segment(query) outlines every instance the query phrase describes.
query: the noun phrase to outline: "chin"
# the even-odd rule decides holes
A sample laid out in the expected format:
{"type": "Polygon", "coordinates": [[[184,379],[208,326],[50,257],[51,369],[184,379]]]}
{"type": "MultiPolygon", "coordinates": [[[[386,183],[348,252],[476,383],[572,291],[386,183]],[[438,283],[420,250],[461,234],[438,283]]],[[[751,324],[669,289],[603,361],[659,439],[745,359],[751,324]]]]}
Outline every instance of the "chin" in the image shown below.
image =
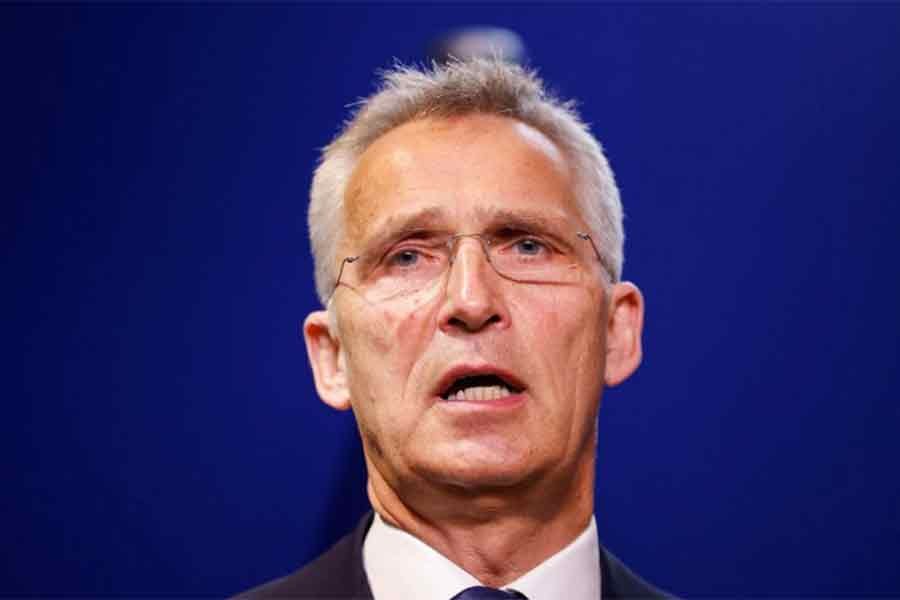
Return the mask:
{"type": "Polygon", "coordinates": [[[533,465],[524,464],[524,461],[514,460],[456,460],[436,465],[426,466],[420,470],[419,476],[438,485],[456,489],[464,493],[507,492],[524,486],[537,478],[536,470],[533,465]]]}

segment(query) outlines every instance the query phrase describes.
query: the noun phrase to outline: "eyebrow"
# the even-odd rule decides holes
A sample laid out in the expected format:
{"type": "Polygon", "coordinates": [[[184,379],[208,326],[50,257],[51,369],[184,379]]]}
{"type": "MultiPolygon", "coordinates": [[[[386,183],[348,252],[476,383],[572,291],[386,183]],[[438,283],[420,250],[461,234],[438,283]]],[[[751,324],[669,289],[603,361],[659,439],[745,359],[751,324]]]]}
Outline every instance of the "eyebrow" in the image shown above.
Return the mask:
{"type": "Polygon", "coordinates": [[[531,210],[517,210],[499,209],[483,207],[476,207],[475,211],[481,219],[485,222],[488,229],[499,226],[510,226],[533,231],[561,232],[576,228],[576,225],[561,215],[548,214],[531,210]]]}
{"type": "MultiPolygon", "coordinates": [[[[377,231],[363,244],[367,248],[380,248],[387,244],[411,235],[427,231],[436,232],[448,231],[449,214],[445,207],[430,207],[404,214],[394,214],[387,217],[382,225],[377,226],[377,231]]],[[[525,230],[541,231],[562,233],[570,228],[574,229],[576,225],[561,215],[554,215],[527,209],[512,210],[500,208],[477,206],[473,209],[480,221],[484,222],[483,230],[488,230],[502,226],[508,226],[525,230]]]]}
{"type": "Polygon", "coordinates": [[[379,248],[389,242],[397,240],[414,233],[429,230],[437,230],[446,226],[447,218],[447,212],[441,207],[431,207],[404,214],[394,214],[387,217],[382,225],[377,226],[377,230],[369,239],[364,242],[365,247],[372,248],[379,248]]]}

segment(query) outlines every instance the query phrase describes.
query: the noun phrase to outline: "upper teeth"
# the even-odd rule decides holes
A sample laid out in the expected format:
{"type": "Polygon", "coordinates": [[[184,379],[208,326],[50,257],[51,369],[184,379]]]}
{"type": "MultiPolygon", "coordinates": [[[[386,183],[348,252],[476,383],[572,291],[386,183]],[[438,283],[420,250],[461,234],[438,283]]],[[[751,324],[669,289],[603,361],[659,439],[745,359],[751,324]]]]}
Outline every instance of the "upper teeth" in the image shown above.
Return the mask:
{"type": "Polygon", "coordinates": [[[478,386],[468,387],[453,394],[448,397],[449,400],[468,401],[473,402],[494,400],[511,395],[510,390],[504,386],[478,386]]]}

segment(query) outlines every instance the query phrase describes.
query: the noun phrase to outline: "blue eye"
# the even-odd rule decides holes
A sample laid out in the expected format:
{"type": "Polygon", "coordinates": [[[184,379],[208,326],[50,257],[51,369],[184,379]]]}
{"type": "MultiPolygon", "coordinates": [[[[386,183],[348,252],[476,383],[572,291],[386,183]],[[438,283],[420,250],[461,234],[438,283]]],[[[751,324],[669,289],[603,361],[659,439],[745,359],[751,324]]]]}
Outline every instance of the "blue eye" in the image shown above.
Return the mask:
{"type": "Polygon", "coordinates": [[[517,241],[515,245],[517,250],[522,254],[527,255],[537,255],[546,249],[544,244],[533,238],[524,238],[517,241]]]}
{"type": "Polygon", "coordinates": [[[410,267],[416,265],[420,258],[421,257],[419,252],[411,249],[406,249],[395,253],[389,256],[387,260],[388,264],[392,266],[405,267],[410,267]]]}

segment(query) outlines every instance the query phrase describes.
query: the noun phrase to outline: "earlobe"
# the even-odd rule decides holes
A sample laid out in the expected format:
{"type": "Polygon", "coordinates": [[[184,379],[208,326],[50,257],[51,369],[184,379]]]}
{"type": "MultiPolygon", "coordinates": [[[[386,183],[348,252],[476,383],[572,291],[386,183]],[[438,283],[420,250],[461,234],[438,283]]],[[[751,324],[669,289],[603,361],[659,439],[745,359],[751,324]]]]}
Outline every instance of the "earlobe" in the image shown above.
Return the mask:
{"type": "Polygon", "coordinates": [[[351,407],[349,389],[347,383],[345,363],[341,354],[340,340],[331,329],[327,311],[316,311],[309,314],[303,324],[303,333],[317,391],[323,402],[338,410],[346,410],[351,407]]]}
{"type": "Polygon", "coordinates": [[[605,374],[605,382],[607,386],[615,386],[629,377],[638,367],[642,358],[642,345],[641,338],[643,325],[644,307],[643,295],[633,283],[623,282],[614,285],[611,290],[607,328],[607,348],[605,374]]]}

